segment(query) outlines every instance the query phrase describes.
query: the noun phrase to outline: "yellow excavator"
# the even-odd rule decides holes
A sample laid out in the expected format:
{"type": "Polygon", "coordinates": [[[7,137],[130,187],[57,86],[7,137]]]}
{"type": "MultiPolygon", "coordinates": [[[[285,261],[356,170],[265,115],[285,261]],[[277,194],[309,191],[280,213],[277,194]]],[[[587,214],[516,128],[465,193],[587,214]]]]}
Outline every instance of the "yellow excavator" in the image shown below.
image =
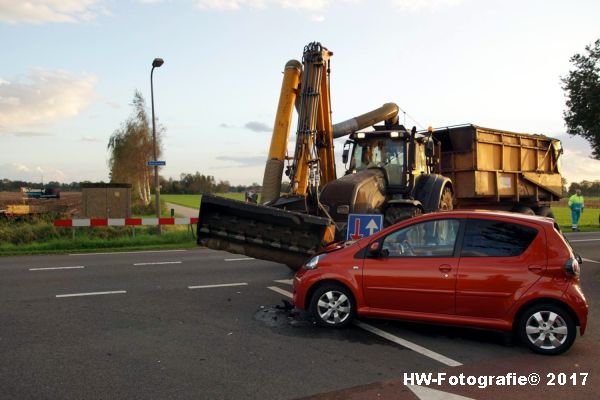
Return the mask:
{"type": "Polygon", "coordinates": [[[382,214],[386,226],[422,213],[449,210],[455,207],[498,209],[550,215],[549,202],[559,198],[561,181],[559,170],[560,142],[541,135],[528,135],[489,129],[469,124],[419,132],[414,127],[409,131],[398,122],[399,106],[391,103],[341,123],[332,124],[330,93],[330,60],[333,53],[319,43],[311,43],[304,48],[302,63],[293,59],[286,64],[272,138],[264,173],[261,204],[246,203],[207,194],[202,196],[198,226],[198,244],[211,248],[282,263],[295,270],[320,249],[330,243],[344,239],[349,214],[382,214]],[[343,150],[342,159],[347,168],[343,177],[337,178],[335,164],[333,139],[348,136],[343,150]],[[296,141],[293,154],[288,157],[287,152],[291,124],[294,108],[298,114],[296,141]],[[290,180],[289,190],[281,195],[283,172],[290,180]]]}
{"type": "MultiPolygon", "coordinates": [[[[210,195],[202,196],[198,226],[198,243],[207,247],[246,255],[257,258],[281,262],[293,268],[297,267],[324,245],[334,241],[340,238],[340,232],[330,214],[329,207],[320,201],[320,194],[327,185],[336,180],[336,174],[333,139],[347,135],[382,121],[390,128],[398,124],[398,106],[390,102],[370,112],[335,125],[332,124],[330,93],[330,58],[334,54],[317,42],[305,46],[302,61],[292,60],[286,63],[274,128],[264,175],[260,206],[210,195]],[[298,113],[298,122],[295,149],[292,157],[286,155],[294,107],[298,113]],[[290,179],[289,193],[281,195],[283,170],[290,179]]],[[[367,176],[368,183],[359,188],[357,201],[368,203],[370,198],[380,192],[377,181],[367,176]]]]}

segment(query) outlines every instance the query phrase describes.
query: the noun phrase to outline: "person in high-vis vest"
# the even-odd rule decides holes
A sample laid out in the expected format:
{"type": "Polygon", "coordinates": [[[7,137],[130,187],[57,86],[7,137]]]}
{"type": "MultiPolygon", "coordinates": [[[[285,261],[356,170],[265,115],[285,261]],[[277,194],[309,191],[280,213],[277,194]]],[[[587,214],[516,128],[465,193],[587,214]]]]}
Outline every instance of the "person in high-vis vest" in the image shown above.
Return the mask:
{"type": "Polygon", "coordinates": [[[578,225],[580,217],[583,211],[584,207],[584,199],[581,195],[581,190],[577,189],[575,194],[569,198],[568,205],[571,210],[572,216],[572,231],[579,231],[578,225]]]}

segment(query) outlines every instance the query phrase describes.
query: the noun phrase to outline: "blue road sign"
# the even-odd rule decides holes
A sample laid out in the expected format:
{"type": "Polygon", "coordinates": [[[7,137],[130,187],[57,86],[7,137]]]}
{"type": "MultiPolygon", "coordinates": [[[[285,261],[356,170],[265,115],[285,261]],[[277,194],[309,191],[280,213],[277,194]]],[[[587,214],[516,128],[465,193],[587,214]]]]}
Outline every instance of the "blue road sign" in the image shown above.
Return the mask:
{"type": "Polygon", "coordinates": [[[157,161],[151,160],[149,161],[147,161],[147,166],[166,166],[166,161],[162,161],[156,160],[157,161]]]}
{"type": "Polygon", "coordinates": [[[357,240],[361,238],[370,236],[382,229],[383,223],[383,215],[379,214],[350,214],[348,217],[347,235],[346,240],[357,240]]]}

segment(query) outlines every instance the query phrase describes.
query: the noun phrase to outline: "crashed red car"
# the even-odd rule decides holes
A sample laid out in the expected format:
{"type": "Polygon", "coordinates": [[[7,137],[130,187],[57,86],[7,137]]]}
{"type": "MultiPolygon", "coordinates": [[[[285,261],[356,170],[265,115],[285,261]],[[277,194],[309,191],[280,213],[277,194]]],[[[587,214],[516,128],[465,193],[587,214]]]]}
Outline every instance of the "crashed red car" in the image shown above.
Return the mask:
{"type": "Polygon", "coordinates": [[[578,332],[583,335],[587,323],[588,305],[580,287],[579,272],[580,257],[576,256],[552,219],[503,212],[453,211],[425,215],[402,222],[352,244],[339,244],[325,249],[306,263],[297,273],[294,280],[293,298],[296,308],[310,311],[320,325],[328,327],[345,327],[357,316],[366,316],[465,326],[513,332],[533,351],[544,354],[560,354],[572,347],[578,332]]]}

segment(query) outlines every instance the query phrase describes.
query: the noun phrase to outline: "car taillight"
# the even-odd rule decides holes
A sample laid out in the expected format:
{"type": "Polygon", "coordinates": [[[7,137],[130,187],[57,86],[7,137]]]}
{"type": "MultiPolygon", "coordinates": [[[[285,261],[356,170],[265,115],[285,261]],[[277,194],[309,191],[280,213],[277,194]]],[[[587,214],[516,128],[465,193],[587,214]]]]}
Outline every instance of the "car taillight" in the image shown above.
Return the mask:
{"type": "Polygon", "coordinates": [[[580,273],[580,269],[578,261],[574,258],[570,258],[565,264],[564,268],[567,273],[572,275],[578,277],[580,273]]]}

